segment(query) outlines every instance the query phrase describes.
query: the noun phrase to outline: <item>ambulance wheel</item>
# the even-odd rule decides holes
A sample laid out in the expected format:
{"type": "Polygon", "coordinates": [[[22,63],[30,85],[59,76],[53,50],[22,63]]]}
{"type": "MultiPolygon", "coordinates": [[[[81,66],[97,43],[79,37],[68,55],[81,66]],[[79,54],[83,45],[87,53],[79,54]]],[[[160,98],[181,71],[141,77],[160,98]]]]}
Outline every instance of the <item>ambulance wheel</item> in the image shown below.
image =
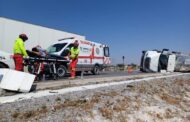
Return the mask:
{"type": "Polygon", "coordinates": [[[93,68],[92,72],[94,75],[99,75],[100,73],[100,67],[97,65],[95,65],[94,70],[93,68]]]}
{"type": "Polygon", "coordinates": [[[64,65],[60,65],[57,69],[57,73],[58,77],[64,77],[66,74],[66,67],[64,65]]]}
{"type": "Polygon", "coordinates": [[[76,75],[81,75],[82,71],[78,71],[77,70],[76,75]]]}
{"type": "Polygon", "coordinates": [[[42,76],[41,75],[37,75],[36,77],[36,81],[42,81],[42,76]]]}

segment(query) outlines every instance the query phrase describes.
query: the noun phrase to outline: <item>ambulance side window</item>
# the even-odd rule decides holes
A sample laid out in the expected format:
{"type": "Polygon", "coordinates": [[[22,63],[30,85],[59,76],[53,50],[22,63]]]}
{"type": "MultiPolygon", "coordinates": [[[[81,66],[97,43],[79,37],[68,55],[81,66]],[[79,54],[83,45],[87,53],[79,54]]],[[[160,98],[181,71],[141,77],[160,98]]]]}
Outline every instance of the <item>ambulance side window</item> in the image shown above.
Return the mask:
{"type": "Polygon", "coordinates": [[[75,44],[70,44],[67,48],[71,49],[74,45],[75,44]]]}
{"type": "Polygon", "coordinates": [[[75,46],[73,44],[69,44],[71,45],[68,45],[62,53],[61,56],[67,56],[69,54],[71,47],[75,46]]]}
{"type": "Polygon", "coordinates": [[[109,57],[110,53],[109,55],[109,47],[104,47],[104,56],[109,57]]]}

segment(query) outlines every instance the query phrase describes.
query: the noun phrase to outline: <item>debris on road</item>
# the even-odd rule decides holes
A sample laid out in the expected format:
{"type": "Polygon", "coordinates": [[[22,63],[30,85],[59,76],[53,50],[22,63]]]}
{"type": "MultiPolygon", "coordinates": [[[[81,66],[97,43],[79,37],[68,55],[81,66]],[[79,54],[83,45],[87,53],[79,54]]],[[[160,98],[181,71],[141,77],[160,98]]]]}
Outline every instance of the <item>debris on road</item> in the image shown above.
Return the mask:
{"type": "Polygon", "coordinates": [[[3,89],[12,91],[25,92],[29,92],[31,88],[35,78],[35,75],[34,75],[27,73],[17,71],[9,69],[0,69],[0,74],[2,77],[0,81],[0,88],[3,89]]]}

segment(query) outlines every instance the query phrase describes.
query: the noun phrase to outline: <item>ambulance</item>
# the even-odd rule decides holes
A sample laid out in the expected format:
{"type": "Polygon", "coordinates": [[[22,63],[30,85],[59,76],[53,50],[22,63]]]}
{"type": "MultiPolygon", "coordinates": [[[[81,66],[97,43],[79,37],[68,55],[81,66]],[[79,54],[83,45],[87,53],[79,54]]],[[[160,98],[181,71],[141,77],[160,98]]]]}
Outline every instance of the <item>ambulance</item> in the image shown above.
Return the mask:
{"type": "Polygon", "coordinates": [[[3,51],[0,51],[0,68],[9,68],[14,69],[15,67],[14,60],[13,59],[13,55],[3,51]]]}
{"type": "MultiPolygon", "coordinates": [[[[95,75],[99,74],[101,70],[102,70],[111,63],[110,56],[109,47],[106,45],[90,41],[86,40],[78,40],[79,44],[79,48],[80,52],[79,51],[78,61],[76,69],[77,72],[81,72],[83,71],[85,72],[90,71],[95,75]]],[[[73,42],[78,39],[72,38],[65,38],[59,40],[48,48],[47,50],[49,54],[53,54],[58,55],[64,57],[69,60],[68,54],[69,54],[71,47],[73,47],[73,42]]],[[[65,72],[69,72],[69,66],[65,66],[65,67],[59,69],[58,72],[59,75],[64,74],[65,70],[67,71],[65,72]]]]}

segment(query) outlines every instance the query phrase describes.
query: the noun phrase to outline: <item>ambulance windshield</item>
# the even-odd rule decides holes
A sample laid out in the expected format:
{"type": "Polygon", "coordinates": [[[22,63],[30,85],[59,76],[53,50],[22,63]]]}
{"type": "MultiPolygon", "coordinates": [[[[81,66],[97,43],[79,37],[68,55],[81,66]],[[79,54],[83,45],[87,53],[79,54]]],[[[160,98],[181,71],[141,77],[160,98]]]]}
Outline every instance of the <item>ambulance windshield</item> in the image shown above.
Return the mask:
{"type": "Polygon", "coordinates": [[[49,54],[54,53],[55,53],[60,51],[64,48],[67,43],[58,43],[60,44],[55,44],[51,46],[47,49],[48,53],[51,53],[49,54]]]}

